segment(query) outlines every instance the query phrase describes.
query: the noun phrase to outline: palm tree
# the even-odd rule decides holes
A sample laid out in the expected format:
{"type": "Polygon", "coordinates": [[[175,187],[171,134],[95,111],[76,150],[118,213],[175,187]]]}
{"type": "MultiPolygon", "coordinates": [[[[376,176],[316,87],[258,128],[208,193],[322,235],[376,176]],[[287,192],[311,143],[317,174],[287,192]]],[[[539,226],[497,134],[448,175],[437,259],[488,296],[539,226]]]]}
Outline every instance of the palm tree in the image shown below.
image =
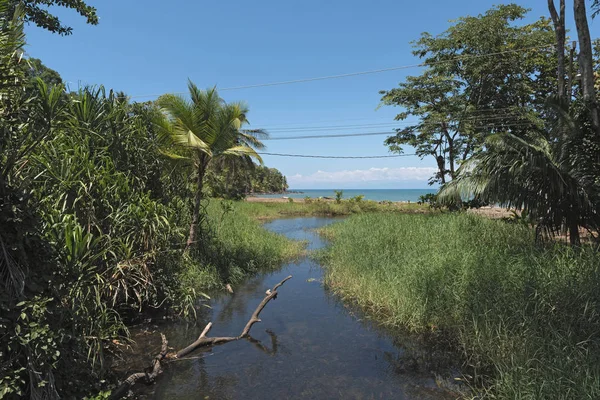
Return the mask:
{"type": "Polygon", "coordinates": [[[195,195],[192,213],[192,218],[186,248],[189,249],[191,245],[197,241],[198,229],[201,218],[201,204],[203,197],[204,178],[209,164],[215,160],[227,158],[254,159],[262,164],[262,160],[255,149],[263,147],[261,140],[267,134],[259,130],[246,131],[241,128],[248,123],[247,117],[248,107],[242,103],[226,103],[219,96],[216,89],[200,90],[193,82],[189,81],[188,86],[191,101],[176,95],[163,95],[158,100],[159,106],[163,109],[165,118],[160,119],[158,123],[165,139],[166,144],[163,152],[173,158],[191,160],[196,181],[195,195]]]}
{"type": "Polygon", "coordinates": [[[565,107],[558,107],[557,111],[560,116],[554,130],[548,137],[535,132],[521,138],[509,133],[493,135],[487,139],[485,151],[473,157],[461,166],[457,178],[443,187],[437,199],[447,204],[466,197],[473,196],[487,202],[526,211],[538,221],[537,236],[544,230],[552,234],[560,232],[563,227],[568,228],[571,245],[580,244],[579,227],[597,231],[600,227],[600,143],[592,131],[586,130],[583,123],[576,123],[568,114],[565,107]]]}

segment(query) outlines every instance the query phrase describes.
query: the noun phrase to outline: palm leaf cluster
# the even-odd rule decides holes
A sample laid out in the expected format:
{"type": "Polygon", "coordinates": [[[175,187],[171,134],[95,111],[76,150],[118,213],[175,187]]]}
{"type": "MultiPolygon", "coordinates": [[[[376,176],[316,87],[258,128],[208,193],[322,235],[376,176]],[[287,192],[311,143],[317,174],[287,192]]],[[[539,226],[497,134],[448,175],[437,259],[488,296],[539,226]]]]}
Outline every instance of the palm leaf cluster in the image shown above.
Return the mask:
{"type": "Polygon", "coordinates": [[[264,147],[261,140],[267,137],[266,131],[258,130],[247,130],[243,129],[248,123],[248,108],[245,104],[237,102],[227,103],[220,97],[216,89],[201,90],[192,82],[188,81],[189,99],[175,95],[165,95],[159,98],[157,103],[163,110],[163,117],[157,120],[163,143],[162,152],[169,157],[180,160],[186,160],[193,166],[192,175],[196,182],[192,220],[187,242],[187,248],[198,242],[197,237],[203,221],[202,202],[206,171],[211,163],[234,166],[241,165],[247,167],[253,165],[253,159],[262,164],[262,159],[256,150],[264,147]]]}
{"type": "Polygon", "coordinates": [[[538,235],[545,232],[554,235],[568,230],[571,244],[579,244],[580,228],[585,228],[592,234],[600,229],[600,156],[600,141],[585,126],[582,121],[575,121],[563,108],[558,109],[560,117],[549,135],[533,132],[521,137],[508,133],[492,135],[487,139],[485,151],[473,157],[461,166],[458,177],[441,190],[439,199],[448,204],[464,198],[474,197],[486,202],[524,211],[533,218],[537,225],[538,235]]]}

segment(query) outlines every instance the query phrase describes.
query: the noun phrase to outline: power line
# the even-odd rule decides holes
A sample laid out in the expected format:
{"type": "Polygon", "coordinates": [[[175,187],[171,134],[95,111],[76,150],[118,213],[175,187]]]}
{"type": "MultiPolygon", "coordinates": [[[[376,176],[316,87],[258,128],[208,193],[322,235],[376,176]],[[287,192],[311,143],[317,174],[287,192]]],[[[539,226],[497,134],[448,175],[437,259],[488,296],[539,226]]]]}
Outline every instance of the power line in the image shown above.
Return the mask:
{"type": "MultiPolygon", "coordinates": [[[[280,133],[289,132],[318,131],[331,131],[346,129],[359,129],[379,128],[389,126],[394,127],[398,127],[414,125],[418,125],[420,121],[397,121],[395,122],[368,124],[358,124],[329,126],[310,126],[282,129],[274,129],[262,128],[270,132],[276,132],[280,133]]],[[[514,112],[516,113],[506,113],[502,115],[487,116],[490,114],[483,114],[479,115],[475,114],[470,114],[473,116],[458,119],[457,122],[472,121],[488,121],[499,120],[511,117],[517,118],[518,117],[523,117],[522,113],[514,112]]]]}
{"type": "Polygon", "coordinates": [[[264,155],[284,157],[305,158],[310,158],[333,159],[366,159],[389,158],[393,158],[411,156],[417,155],[415,154],[385,155],[367,156],[334,156],[312,155],[289,154],[277,153],[259,152],[258,155],[264,155]]]}
{"type": "MultiPolygon", "coordinates": [[[[323,135],[312,135],[290,136],[283,136],[264,138],[263,141],[274,140],[287,140],[310,139],[336,138],[347,137],[358,137],[377,136],[384,135],[393,136],[395,131],[387,131],[385,132],[372,132],[350,133],[323,135]]],[[[535,126],[535,122],[517,122],[510,123],[503,123],[487,124],[479,126],[478,128],[510,128],[530,126],[535,126]]],[[[431,125],[438,125],[432,122],[431,125]]]]}
{"type": "MultiPolygon", "coordinates": [[[[270,131],[277,130],[292,130],[300,128],[306,128],[303,126],[297,126],[295,125],[312,124],[335,123],[342,123],[350,121],[390,121],[390,117],[370,117],[366,118],[351,118],[332,120],[319,120],[308,122],[306,121],[291,123],[268,125],[262,127],[262,128],[270,131]]],[[[516,106],[509,107],[505,107],[489,109],[483,109],[467,112],[472,115],[481,114],[482,116],[488,113],[495,113],[506,110],[513,110],[513,112],[520,112],[523,108],[516,106]]],[[[400,122],[403,122],[413,123],[410,121],[403,121],[400,122]]],[[[513,114],[512,113],[504,113],[506,114],[513,114]]],[[[365,125],[371,125],[366,123],[365,123],[365,125]]]]}
{"type": "MultiPolygon", "coordinates": [[[[451,59],[432,62],[427,62],[415,64],[373,70],[350,73],[300,79],[249,85],[229,87],[218,90],[222,91],[226,91],[265,87],[277,86],[326,80],[374,74],[413,68],[443,64],[450,62],[494,56],[540,49],[550,47],[554,47],[554,43],[543,46],[539,46],[527,48],[509,50],[498,52],[475,55],[459,56],[451,59]]],[[[138,95],[130,96],[130,98],[153,97],[157,97],[163,94],[149,94],[147,95],[138,95]]],[[[188,92],[175,92],[174,94],[185,94],[188,92]]]]}
{"type": "Polygon", "coordinates": [[[263,140],[283,140],[306,139],[314,139],[329,138],[352,137],[368,136],[389,135],[394,135],[394,131],[389,131],[385,132],[360,133],[344,134],[320,135],[291,136],[285,137],[273,137],[262,139],[263,140]]]}

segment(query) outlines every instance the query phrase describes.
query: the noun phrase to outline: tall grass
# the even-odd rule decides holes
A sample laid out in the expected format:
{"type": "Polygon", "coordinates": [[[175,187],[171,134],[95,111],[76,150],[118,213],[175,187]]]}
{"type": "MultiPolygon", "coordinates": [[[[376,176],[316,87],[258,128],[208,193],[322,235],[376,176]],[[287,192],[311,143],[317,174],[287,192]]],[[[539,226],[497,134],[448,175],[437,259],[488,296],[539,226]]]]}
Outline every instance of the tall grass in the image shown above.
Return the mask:
{"type": "Polygon", "coordinates": [[[356,199],[342,200],[338,203],[319,199],[297,200],[293,202],[278,203],[256,202],[246,202],[244,201],[236,202],[238,209],[245,214],[255,218],[264,219],[312,215],[331,216],[344,216],[363,213],[374,212],[392,212],[415,213],[423,213],[432,211],[429,206],[416,203],[405,203],[379,202],[368,200],[360,200],[356,199]]]}
{"type": "Polygon", "coordinates": [[[208,237],[203,243],[197,254],[196,262],[190,262],[183,274],[183,281],[189,286],[197,290],[207,290],[219,288],[228,283],[237,283],[247,275],[279,267],[284,261],[297,257],[303,250],[303,243],[290,240],[281,235],[268,231],[244,209],[242,202],[234,203],[211,198],[206,209],[208,216],[208,237]]]}
{"type": "Polygon", "coordinates": [[[468,215],[425,215],[369,214],[356,216],[325,229],[324,233],[332,239],[332,245],[324,257],[327,265],[326,282],[338,293],[359,303],[375,318],[390,326],[407,328],[416,332],[431,331],[441,332],[450,337],[463,357],[466,372],[471,374],[475,392],[490,398],[517,399],[600,399],[600,259],[593,249],[573,249],[565,247],[539,248],[534,245],[533,234],[528,228],[468,215]]]}

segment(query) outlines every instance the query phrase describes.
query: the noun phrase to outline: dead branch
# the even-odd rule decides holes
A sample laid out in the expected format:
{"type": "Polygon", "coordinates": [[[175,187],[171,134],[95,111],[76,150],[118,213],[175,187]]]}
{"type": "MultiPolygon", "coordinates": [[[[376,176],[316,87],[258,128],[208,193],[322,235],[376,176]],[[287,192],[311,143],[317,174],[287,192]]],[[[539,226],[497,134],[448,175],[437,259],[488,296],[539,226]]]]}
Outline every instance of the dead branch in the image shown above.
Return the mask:
{"type": "MultiPolygon", "coordinates": [[[[273,287],[273,288],[266,291],[266,296],[257,307],[239,336],[235,337],[208,337],[207,335],[212,327],[212,322],[208,323],[196,341],[174,354],[167,354],[168,343],[165,336],[161,333],[162,343],[161,352],[155,357],[151,366],[146,372],[135,373],[129,376],[110,396],[108,400],[114,400],[122,398],[136,382],[145,378],[145,383],[152,383],[162,371],[162,363],[171,360],[182,358],[199,348],[222,344],[238,340],[249,337],[250,330],[255,323],[260,322],[259,315],[269,301],[277,297],[277,289],[283,285],[288,280],[292,278],[291,274],[273,287]]],[[[273,353],[276,352],[276,338],[268,331],[271,336],[273,348],[273,353]]],[[[256,345],[256,339],[249,340],[256,345]]]]}
{"type": "Polygon", "coordinates": [[[180,358],[184,357],[198,348],[203,347],[226,343],[232,341],[238,340],[240,337],[208,337],[206,336],[212,327],[212,322],[209,322],[197,340],[185,348],[179,351],[175,356],[175,358],[180,358]]]}
{"type": "Polygon", "coordinates": [[[274,286],[272,290],[267,290],[266,296],[254,312],[242,332],[240,338],[248,336],[251,328],[256,322],[260,322],[262,321],[258,318],[260,313],[271,299],[276,298],[278,293],[277,289],[281,286],[288,280],[292,278],[291,274],[283,280],[281,282],[274,286]]]}
{"type": "Polygon", "coordinates": [[[272,356],[277,354],[278,348],[277,336],[271,331],[267,329],[266,332],[270,336],[271,340],[271,349],[267,348],[263,343],[249,335],[245,339],[254,345],[258,349],[268,355],[272,356]]]}
{"type": "Polygon", "coordinates": [[[147,383],[152,383],[162,371],[161,362],[167,355],[168,347],[168,342],[164,334],[161,333],[162,344],[160,353],[153,359],[152,365],[148,372],[135,373],[131,375],[113,392],[109,398],[109,400],[119,399],[125,395],[126,395],[130,388],[139,380],[145,378],[147,383]]]}

